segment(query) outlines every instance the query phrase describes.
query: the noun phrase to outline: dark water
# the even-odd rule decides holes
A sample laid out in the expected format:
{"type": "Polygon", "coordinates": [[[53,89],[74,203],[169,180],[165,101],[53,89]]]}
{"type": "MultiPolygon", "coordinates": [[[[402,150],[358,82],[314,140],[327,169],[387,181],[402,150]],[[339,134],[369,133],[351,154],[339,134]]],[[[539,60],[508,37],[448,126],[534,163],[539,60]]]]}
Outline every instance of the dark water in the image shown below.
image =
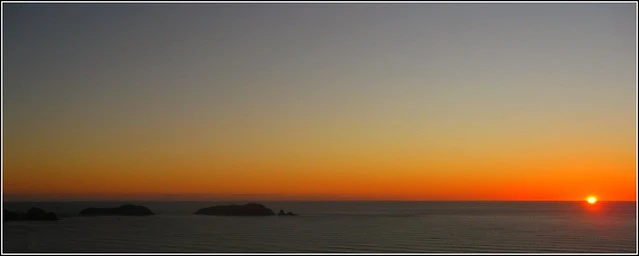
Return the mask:
{"type": "Polygon", "coordinates": [[[260,252],[411,252],[424,253],[473,252],[574,252],[637,253],[636,202],[599,202],[593,206],[580,202],[260,202],[277,212],[282,209],[300,214],[300,216],[236,217],[206,216],[192,215],[197,209],[218,204],[226,204],[234,202],[84,202],[47,203],[5,202],[3,208],[15,211],[25,211],[33,205],[65,217],[57,222],[3,222],[3,252],[260,252]],[[143,217],[80,217],[76,214],[84,208],[117,206],[125,203],[143,204],[158,215],[143,217]]]}

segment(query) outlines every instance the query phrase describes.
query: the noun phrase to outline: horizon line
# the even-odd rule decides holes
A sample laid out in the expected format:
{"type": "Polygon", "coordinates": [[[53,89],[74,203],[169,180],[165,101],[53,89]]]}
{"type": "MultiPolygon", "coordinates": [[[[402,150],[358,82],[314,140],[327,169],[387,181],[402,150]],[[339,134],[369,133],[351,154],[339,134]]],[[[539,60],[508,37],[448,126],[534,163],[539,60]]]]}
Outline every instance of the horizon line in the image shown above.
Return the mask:
{"type": "MultiPolygon", "coordinates": [[[[9,202],[15,203],[26,202],[208,202],[212,201],[215,202],[583,202],[587,200],[374,200],[368,199],[324,200],[281,200],[275,199],[259,200],[221,199],[215,199],[171,200],[160,200],[138,199],[82,199],[76,200],[72,199],[54,200],[49,199],[35,200],[10,200],[3,199],[2,203],[9,202]]],[[[637,202],[637,200],[598,200],[598,202],[637,202]]]]}

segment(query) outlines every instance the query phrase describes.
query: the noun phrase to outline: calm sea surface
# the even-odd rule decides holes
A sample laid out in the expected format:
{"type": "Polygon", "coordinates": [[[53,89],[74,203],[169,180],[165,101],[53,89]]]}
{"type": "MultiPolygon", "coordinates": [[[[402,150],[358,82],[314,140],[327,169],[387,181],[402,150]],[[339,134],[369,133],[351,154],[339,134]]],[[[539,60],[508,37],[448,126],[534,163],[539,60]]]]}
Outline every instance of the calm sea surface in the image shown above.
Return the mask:
{"type": "Polygon", "coordinates": [[[3,208],[23,212],[33,206],[57,213],[62,219],[56,222],[3,222],[3,252],[264,252],[415,252],[419,253],[456,252],[606,252],[637,253],[636,202],[599,202],[593,206],[580,202],[259,202],[277,212],[281,209],[297,213],[301,216],[234,217],[192,215],[197,209],[218,204],[242,203],[246,202],[3,202],[3,208]],[[143,217],[119,217],[115,216],[77,217],[79,211],[89,206],[102,207],[118,206],[124,203],[142,204],[158,215],[143,217]]]}

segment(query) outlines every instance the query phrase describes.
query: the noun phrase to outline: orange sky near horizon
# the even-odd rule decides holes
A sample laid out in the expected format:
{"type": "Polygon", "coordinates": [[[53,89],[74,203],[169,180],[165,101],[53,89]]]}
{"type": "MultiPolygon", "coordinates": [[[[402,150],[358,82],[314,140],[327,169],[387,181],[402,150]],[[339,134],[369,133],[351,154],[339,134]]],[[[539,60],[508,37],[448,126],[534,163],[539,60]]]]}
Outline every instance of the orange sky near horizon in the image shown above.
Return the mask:
{"type": "Polygon", "coordinates": [[[232,198],[290,200],[580,200],[594,194],[602,201],[636,201],[637,157],[636,5],[630,4],[545,4],[291,5],[210,4],[206,5],[4,5],[2,188],[4,200],[101,199],[232,198]]]}
{"type": "Polygon", "coordinates": [[[536,147],[512,147],[505,143],[501,145],[492,145],[502,153],[476,151],[483,146],[446,147],[442,145],[433,149],[413,146],[402,148],[397,145],[380,153],[371,150],[353,151],[340,147],[322,152],[288,152],[271,150],[242,154],[230,152],[206,156],[168,151],[160,154],[133,149],[119,151],[93,152],[93,156],[74,151],[73,156],[66,151],[49,149],[49,159],[34,155],[18,161],[12,157],[5,157],[4,168],[13,172],[4,172],[4,195],[40,195],[69,197],[93,195],[97,198],[108,199],[146,197],[150,195],[179,194],[267,194],[266,199],[307,198],[311,200],[330,200],[344,198],[371,200],[580,200],[593,193],[603,200],[635,200],[636,174],[633,152],[629,144],[626,152],[596,147],[553,146],[542,143],[536,147]],[[29,159],[44,159],[38,162],[29,159]]]}

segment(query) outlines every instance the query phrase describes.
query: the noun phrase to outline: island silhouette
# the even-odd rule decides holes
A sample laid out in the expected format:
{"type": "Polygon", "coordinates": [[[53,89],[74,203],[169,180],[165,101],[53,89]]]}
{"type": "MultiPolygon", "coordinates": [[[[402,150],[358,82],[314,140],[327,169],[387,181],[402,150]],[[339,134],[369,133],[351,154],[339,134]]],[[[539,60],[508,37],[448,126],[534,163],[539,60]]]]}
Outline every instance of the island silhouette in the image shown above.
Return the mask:
{"type": "Polygon", "coordinates": [[[52,212],[47,212],[40,208],[32,207],[25,213],[21,213],[13,212],[6,210],[3,211],[3,221],[54,221],[58,220],[56,214],[52,212]]]}
{"type": "MultiPolygon", "coordinates": [[[[263,205],[256,203],[247,203],[249,204],[241,205],[232,204],[228,205],[218,205],[200,209],[193,214],[200,215],[205,215],[228,216],[270,216],[275,215],[274,211],[268,208],[263,205]]],[[[278,215],[283,215],[296,216],[292,212],[286,213],[281,209],[278,215]]]]}

